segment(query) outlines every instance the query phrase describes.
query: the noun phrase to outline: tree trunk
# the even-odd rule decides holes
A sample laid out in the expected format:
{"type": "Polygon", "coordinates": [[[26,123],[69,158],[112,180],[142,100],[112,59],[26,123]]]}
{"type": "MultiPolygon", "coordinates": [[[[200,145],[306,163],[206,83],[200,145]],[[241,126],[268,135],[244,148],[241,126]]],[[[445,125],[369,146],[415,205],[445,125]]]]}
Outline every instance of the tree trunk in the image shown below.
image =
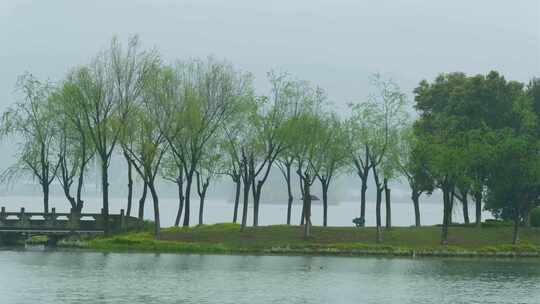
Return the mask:
{"type": "Polygon", "coordinates": [[[243,199],[242,221],[241,226],[241,231],[243,231],[247,224],[248,204],[249,196],[249,192],[251,183],[248,181],[244,180],[243,199]]]}
{"type": "Polygon", "coordinates": [[[203,225],[203,220],[204,206],[205,198],[207,190],[209,183],[209,178],[203,181],[198,171],[197,174],[197,192],[199,196],[200,200],[199,213],[199,219],[198,223],[199,225],[203,225]]]}
{"type": "Polygon", "coordinates": [[[443,189],[443,220],[441,238],[441,245],[447,245],[448,243],[448,231],[451,220],[452,206],[451,195],[451,191],[447,189],[443,189]]]}
{"type": "Polygon", "coordinates": [[[199,215],[199,219],[198,223],[199,225],[203,225],[203,214],[204,210],[205,194],[202,194],[200,197],[200,202],[199,215]]]}
{"type": "Polygon", "coordinates": [[[382,195],[383,189],[378,185],[377,184],[376,197],[376,227],[377,233],[376,238],[377,236],[377,242],[382,242],[382,229],[381,231],[382,224],[381,215],[382,195]]]}
{"type": "Polygon", "coordinates": [[[175,221],[175,227],[178,227],[179,225],[183,210],[184,206],[183,186],[183,178],[181,177],[180,176],[177,180],[178,193],[179,201],[179,205],[175,221]]]}
{"type": "Polygon", "coordinates": [[[103,208],[104,222],[105,220],[104,229],[105,235],[109,235],[109,207],[108,194],[109,190],[108,175],[108,161],[106,157],[107,156],[102,156],[101,160],[102,180],[102,192],[103,208]]]}
{"type": "Polygon", "coordinates": [[[263,183],[261,181],[257,181],[257,185],[256,186],[254,180],[252,185],[253,189],[253,201],[254,205],[253,212],[253,226],[256,227],[258,226],[259,214],[259,209],[261,192],[263,183]]]}
{"type": "Polygon", "coordinates": [[[482,217],[482,193],[480,192],[476,193],[475,194],[475,206],[476,216],[475,223],[477,227],[481,227],[482,217]]]}
{"type": "Polygon", "coordinates": [[[42,187],[43,193],[43,203],[44,213],[48,215],[49,209],[49,184],[50,186],[49,177],[49,167],[47,164],[45,157],[45,145],[43,141],[41,143],[40,155],[41,169],[41,175],[40,182],[42,187]]]}
{"type": "Polygon", "coordinates": [[[47,181],[43,182],[42,182],[43,200],[44,213],[47,214],[49,213],[49,185],[47,181]]]}
{"type": "Polygon", "coordinates": [[[392,227],[391,218],[391,190],[392,189],[388,188],[388,182],[385,178],[384,183],[385,200],[386,216],[386,229],[390,229],[392,227]]]}
{"type": "Polygon", "coordinates": [[[132,165],[130,160],[129,160],[126,152],[124,152],[125,157],[127,162],[128,168],[127,175],[128,173],[128,194],[127,201],[126,216],[130,217],[131,213],[132,206],[133,188],[132,168],[132,165]]]}
{"type": "Polygon", "coordinates": [[[519,241],[519,228],[520,220],[519,211],[515,210],[514,221],[513,233],[512,244],[516,246],[519,241]]]}
{"type": "Polygon", "coordinates": [[[305,210],[304,197],[303,199],[304,193],[304,187],[303,183],[304,183],[301,175],[299,174],[298,174],[300,182],[300,188],[302,196],[302,205],[301,214],[300,225],[303,226],[305,221],[305,210]]]}
{"type": "Polygon", "coordinates": [[[86,140],[84,134],[84,132],[81,132],[81,150],[82,148],[81,155],[81,160],[82,160],[80,164],[78,182],[77,188],[76,199],[77,204],[76,208],[79,214],[81,214],[83,207],[84,203],[81,197],[82,195],[82,191],[84,183],[85,169],[90,159],[88,157],[87,159],[86,144],[86,140]]]}
{"type": "Polygon", "coordinates": [[[150,189],[151,194],[153,202],[154,214],[154,234],[155,238],[159,240],[160,238],[160,212],[159,207],[158,196],[155,188],[154,181],[150,181],[148,185],[150,189]]]}
{"type": "MultiPolygon", "coordinates": [[[[455,193],[453,189],[450,193],[450,205],[452,208],[454,204],[455,194],[455,193]]],[[[450,212],[448,215],[449,220],[448,223],[449,225],[453,223],[453,212],[450,212]]]]}
{"type": "Polygon", "coordinates": [[[286,164],[286,180],[288,197],[287,208],[287,225],[291,224],[292,204],[294,199],[292,194],[291,183],[291,164],[286,164]]]}
{"type": "Polygon", "coordinates": [[[190,219],[190,197],[193,175],[193,170],[186,175],[186,183],[185,196],[184,209],[185,207],[183,226],[185,227],[189,227],[190,219]]]}
{"type": "MultiPolygon", "coordinates": [[[[64,173],[65,168],[62,166],[61,168],[63,172],[62,173],[62,186],[64,194],[71,206],[71,210],[75,211],[77,208],[77,203],[75,199],[70,193],[70,187],[68,182],[65,177],[65,171],[64,173]]],[[[42,189],[43,193],[45,193],[45,189],[42,183],[42,189]]]]}
{"type": "Polygon", "coordinates": [[[238,215],[238,211],[240,198],[241,188],[241,179],[240,177],[236,177],[234,181],[236,186],[235,193],[234,207],[233,222],[235,224],[237,223],[238,215]]]}
{"type": "Polygon", "coordinates": [[[304,185],[303,187],[304,191],[303,195],[304,215],[305,222],[304,229],[304,238],[310,238],[311,236],[311,198],[310,191],[309,176],[304,177],[304,185]]]}
{"type": "Polygon", "coordinates": [[[84,166],[81,166],[81,167],[78,179],[77,191],[76,198],[76,208],[79,214],[81,213],[84,205],[84,203],[82,199],[82,191],[84,183],[84,166]]]}
{"type": "Polygon", "coordinates": [[[417,191],[413,190],[412,191],[412,199],[414,208],[415,216],[415,225],[416,227],[420,227],[421,226],[421,222],[419,204],[419,196],[420,196],[417,191]]]}
{"type": "Polygon", "coordinates": [[[362,179],[361,180],[361,204],[360,217],[365,220],[366,206],[366,197],[368,177],[368,172],[366,172],[366,173],[362,179]]]}
{"type": "Polygon", "coordinates": [[[328,212],[328,186],[326,182],[327,181],[321,181],[322,189],[323,209],[323,226],[325,227],[327,226],[328,212]]]}
{"type": "Polygon", "coordinates": [[[141,197],[139,201],[138,218],[141,223],[144,219],[144,210],[147,192],[147,189],[148,187],[146,182],[143,182],[143,189],[141,197]]]}
{"type": "Polygon", "coordinates": [[[464,223],[468,225],[469,224],[470,224],[469,214],[468,207],[468,197],[467,193],[463,193],[462,202],[463,213],[464,219],[464,223]]]}

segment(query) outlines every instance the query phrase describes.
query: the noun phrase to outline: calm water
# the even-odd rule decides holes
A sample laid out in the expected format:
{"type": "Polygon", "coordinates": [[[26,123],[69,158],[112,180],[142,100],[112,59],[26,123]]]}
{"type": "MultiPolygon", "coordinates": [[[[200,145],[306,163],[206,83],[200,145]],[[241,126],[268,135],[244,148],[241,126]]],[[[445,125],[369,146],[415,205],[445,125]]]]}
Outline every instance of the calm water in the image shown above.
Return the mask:
{"type": "MultiPolygon", "coordinates": [[[[360,215],[360,201],[345,201],[338,204],[329,206],[328,215],[328,225],[333,226],[353,226],[352,219],[360,215]]],[[[204,219],[206,224],[231,222],[233,214],[233,204],[224,200],[208,199],[204,211],[204,219]]],[[[37,194],[36,196],[0,196],[0,206],[5,206],[8,211],[18,211],[22,207],[26,207],[26,211],[42,212],[42,198],[37,194]]],[[[286,204],[260,204],[260,225],[284,224],[286,220],[286,204]]],[[[414,212],[413,205],[408,201],[397,201],[392,206],[393,226],[407,226],[414,225],[414,212]]],[[[443,205],[436,203],[421,203],[421,214],[422,224],[427,225],[440,224],[442,221],[443,205]]],[[[178,206],[177,198],[160,198],[161,222],[163,227],[173,226],[178,206]]],[[[85,197],[85,203],[84,212],[100,212],[101,202],[100,197],[85,197]]],[[[50,201],[51,207],[56,207],[57,212],[69,212],[68,204],[63,196],[51,196],[50,201]]],[[[366,207],[366,225],[375,225],[375,203],[369,200],[366,207]]],[[[126,205],[126,199],[111,197],[110,202],[111,213],[119,213],[126,205]]],[[[322,225],[322,216],[323,212],[321,204],[313,204],[312,209],[312,220],[315,225],[322,225]]],[[[198,199],[193,196],[191,210],[191,225],[197,225],[199,203],[198,199]]],[[[293,222],[299,223],[301,212],[301,202],[295,201],[292,210],[292,216],[293,222]]],[[[145,205],[145,218],[153,220],[153,208],[150,198],[145,205]]],[[[463,218],[459,204],[454,210],[453,222],[461,222],[463,218]]],[[[474,205],[470,203],[469,214],[474,221],[474,205]]],[[[248,214],[248,222],[251,223],[252,210],[251,205],[248,214]]],[[[492,217],[489,212],[483,212],[483,219],[492,217]]],[[[137,214],[138,202],[136,199],[133,214],[137,214]]],[[[383,204],[382,212],[384,220],[385,209],[383,204]]]]}
{"type": "Polygon", "coordinates": [[[540,260],[425,259],[405,259],[317,257],[239,256],[150,254],[110,254],[83,252],[62,252],[0,251],[0,303],[222,303],[400,303],[540,303],[540,260]]]}

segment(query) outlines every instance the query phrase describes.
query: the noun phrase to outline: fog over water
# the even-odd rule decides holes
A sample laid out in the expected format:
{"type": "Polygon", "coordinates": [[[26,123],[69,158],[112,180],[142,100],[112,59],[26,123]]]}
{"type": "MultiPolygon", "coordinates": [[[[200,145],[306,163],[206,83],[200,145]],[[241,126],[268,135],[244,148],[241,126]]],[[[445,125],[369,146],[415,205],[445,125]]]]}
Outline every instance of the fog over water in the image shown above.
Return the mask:
{"type": "MultiPolygon", "coordinates": [[[[229,60],[239,68],[253,73],[258,94],[267,94],[266,73],[272,69],[282,70],[325,88],[337,111],[346,116],[346,103],[364,100],[369,93],[368,76],[376,71],[392,77],[412,99],[412,90],[423,79],[432,79],[442,72],[486,73],[491,70],[497,70],[509,79],[526,82],[532,77],[540,74],[540,0],[504,1],[465,1],[394,0],[374,1],[332,0],[268,1],[198,1],[144,0],[96,1],[53,0],[49,1],[13,0],[0,0],[0,111],[4,109],[20,97],[13,91],[17,76],[28,71],[43,79],[60,80],[71,67],[86,63],[117,34],[123,42],[131,34],[139,34],[144,46],[156,47],[167,61],[183,58],[213,56],[229,60]]],[[[352,217],[358,216],[360,183],[358,178],[352,175],[339,178],[331,190],[332,201],[339,204],[330,206],[329,221],[331,225],[349,225],[352,217]]],[[[286,188],[278,171],[273,171],[263,191],[262,224],[285,222],[285,205],[265,204],[284,200],[286,188]]],[[[12,210],[24,206],[29,210],[41,210],[40,192],[28,181],[21,181],[1,188],[0,203],[12,210]]],[[[210,189],[206,215],[209,222],[225,221],[231,217],[232,205],[224,202],[231,199],[233,186],[229,179],[225,178],[210,189]]],[[[407,186],[393,182],[394,224],[409,225],[414,220],[407,186]]],[[[113,211],[117,211],[125,204],[123,196],[127,191],[123,158],[115,157],[111,170],[111,190],[113,198],[113,211]]],[[[175,189],[173,185],[163,182],[158,186],[162,195],[163,225],[170,225],[176,211],[175,189]]],[[[441,210],[440,197],[435,193],[431,198],[422,197],[422,214],[426,224],[440,222],[441,210]]],[[[100,210],[99,190],[95,186],[95,172],[89,172],[86,205],[89,211],[100,210]]],[[[12,164],[17,148],[13,141],[2,141],[0,152],[0,170],[12,164]]],[[[368,225],[374,220],[374,186],[368,189],[368,225]]],[[[57,188],[51,203],[60,209],[66,209],[68,205],[57,188]]],[[[320,219],[320,206],[315,206],[314,211],[315,225],[320,219]]],[[[198,202],[194,195],[193,206],[195,215],[198,202]]],[[[151,208],[148,202],[146,216],[151,217],[151,208]]]]}

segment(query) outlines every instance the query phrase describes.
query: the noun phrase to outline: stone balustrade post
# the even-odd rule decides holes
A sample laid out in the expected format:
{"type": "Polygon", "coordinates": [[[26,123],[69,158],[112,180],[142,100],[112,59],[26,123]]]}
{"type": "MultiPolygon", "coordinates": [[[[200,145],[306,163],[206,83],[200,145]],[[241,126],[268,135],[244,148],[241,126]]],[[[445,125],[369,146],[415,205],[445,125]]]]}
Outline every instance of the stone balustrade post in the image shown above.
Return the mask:
{"type": "Polygon", "coordinates": [[[122,231],[126,231],[126,220],[125,213],[124,209],[121,209],[120,216],[120,230],[122,231]]]}
{"type": "Polygon", "coordinates": [[[23,207],[21,207],[20,212],[18,218],[19,216],[19,221],[18,226],[20,227],[24,227],[29,226],[30,222],[30,216],[25,213],[25,208],[23,207]]]}
{"type": "Polygon", "coordinates": [[[53,207],[50,213],[45,215],[46,222],[46,226],[52,228],[56,226],[56,220],[57,216],[56,213],[56,209],[57,208],[53,207]]]}
{"type": "Polygon", "coordinates": [[[0,226],[2,226],[6,223],[4,223],[7,217],[5,209],[5,207],[1,207],[0,212],[0,226]]]}

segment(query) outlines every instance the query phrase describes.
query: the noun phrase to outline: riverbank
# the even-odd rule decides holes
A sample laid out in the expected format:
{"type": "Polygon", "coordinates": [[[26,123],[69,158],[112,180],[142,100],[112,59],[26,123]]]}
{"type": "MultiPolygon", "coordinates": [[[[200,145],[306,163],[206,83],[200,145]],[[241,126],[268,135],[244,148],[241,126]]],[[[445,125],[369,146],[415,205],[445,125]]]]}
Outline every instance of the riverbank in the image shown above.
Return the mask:
{"type": "Polygon", "coordinates": [[[240,232],[240,226],[231,224],[219,224],[187,228],[163,228],[160,240],[155,240],[150,232],[134,232],[108,237],[100,237],[84,240],[68,240],[58,243],[63,247],[75,247],[103,251],[133,251],[187,253],[252,254],[301,255],[341,255],[358,256],[362,255],[472,257],[479,256],[502,257],[540,257],[540,228],[523,228],[521,232],[521,240],[519,245],[511,245],[512,227],[475,228],[471,227],[451,227],[449,234],[449,246],[439,246],[440,234],[440,227],[433,226],[417,228],[413,227],[397,227],[384,231],[382,243],[375,243],[376,230],[372,227],[361,228],[337,227],[313,227],[313,237],[307,240],[302,238],[302,227],[281,225],[258,227],[248,227],[244,232],[240,232]]]}

